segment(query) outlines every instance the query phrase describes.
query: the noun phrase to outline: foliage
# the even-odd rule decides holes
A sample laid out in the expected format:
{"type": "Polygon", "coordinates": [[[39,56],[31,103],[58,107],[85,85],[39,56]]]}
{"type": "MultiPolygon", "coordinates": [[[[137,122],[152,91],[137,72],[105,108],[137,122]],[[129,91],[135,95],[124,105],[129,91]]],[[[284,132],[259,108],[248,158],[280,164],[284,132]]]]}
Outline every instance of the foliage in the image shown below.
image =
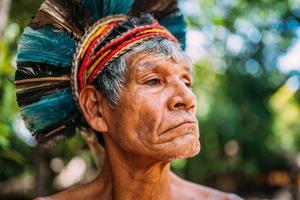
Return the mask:
{"type": "Polygon", "coordinates": [[[295,154],[299,148],[299,138],[299,105],[294,98],[296,91],[287,91],[282,95],[282,87],[286,88],[286,82],[295,72],[284,73],[279,64],[280,58],[298,37],[297,32],[300,18],[299,14],[300,4],[296,1],[226,1],[200,0],[198,1],[187,1],[186,6],[190,28],[196,36],[190,38],[198,41],[196,37],[202,37],[202,49],[198,47],[199,56],[195,66],[195,82],[194,91],[198,97],[199,105],[198,117],[200,124],[202,149],[199,156],[185,161],[184,167],[178,167],[176,163],[173,164],[174,169],[180,174],[191,180],[204,183],[227,190],[232,190],[255,185],[261,188],[267,181],[263,179],[272,171],[281,170],[289,171],[295,159],[291,154],[295,154]],[[278,105],[280,100],[288,94],[291,100],[284,105],[278,105]],[[191,8],[200,9],[200,12],[193,13],[191,8]],[[281,112],[288,107],[289,111],[281,112]]]}

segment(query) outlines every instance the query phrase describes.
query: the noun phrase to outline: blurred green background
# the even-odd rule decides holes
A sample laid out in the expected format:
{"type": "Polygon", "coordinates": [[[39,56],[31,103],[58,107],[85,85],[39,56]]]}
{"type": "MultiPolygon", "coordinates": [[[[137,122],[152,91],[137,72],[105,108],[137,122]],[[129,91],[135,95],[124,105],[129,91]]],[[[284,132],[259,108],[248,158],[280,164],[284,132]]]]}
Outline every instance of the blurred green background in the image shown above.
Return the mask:
{"type": "MultiPolygon", "coordinates": [[[[198,99],[198,117],[200,124],[202,149],[199,155],[193,158],[173,161],[172,167],[175,172],[186,179],[226,191],[237,193],[246,199],[298,199],[300,186],[300,54],[300,0],[186,0],[180,2],[180,7],[186,16],[188,22],[187,39],[187,53],[195,64],[194,72],[195,84],[193,89],[198,99]]],[[[78,135],[70,139],[57,141],[47,146],[37,146],[24,127],[16,104],[14,83],[15,61],[17,42],[25,26],[41,4],[41,0],[0,0],[0,199],[29,199],[37,195],[48,195],[71,186],[89,181],[97,174],[94,164],[84,140],[78,135]]]]}

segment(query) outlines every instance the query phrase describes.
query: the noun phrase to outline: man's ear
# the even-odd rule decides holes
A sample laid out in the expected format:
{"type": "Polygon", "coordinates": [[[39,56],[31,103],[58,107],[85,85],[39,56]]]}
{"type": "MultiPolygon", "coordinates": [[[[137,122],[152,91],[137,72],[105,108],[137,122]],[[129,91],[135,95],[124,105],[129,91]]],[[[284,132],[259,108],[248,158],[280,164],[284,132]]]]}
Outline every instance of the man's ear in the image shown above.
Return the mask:
{"type": "Polygon", "coordinates": [[[101,132],[106,132],[108,131],[107,124],[103,117],[102,107],[103,103],[105,100],[101,93],[97,91],[98,90],[94,87],[89,85],[84,88],[81,92],[79,96],[79,102],[81,109],[86,121],[91,127],[93,129],[96,131],[101,132]]]}

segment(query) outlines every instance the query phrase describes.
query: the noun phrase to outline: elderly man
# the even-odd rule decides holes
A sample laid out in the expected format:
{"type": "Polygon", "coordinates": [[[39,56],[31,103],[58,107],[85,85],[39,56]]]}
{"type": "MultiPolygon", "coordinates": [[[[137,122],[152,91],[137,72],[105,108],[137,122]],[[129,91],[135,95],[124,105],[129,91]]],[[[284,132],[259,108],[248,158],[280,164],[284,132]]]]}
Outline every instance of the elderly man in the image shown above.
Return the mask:
{"type": "Polygon", "coordinates": [[[157,199],[239,199],[237,196],[221,192],[191,183],[183,180],[170,171],[170,160],[189,157],[197,155],[200,149],[198,124],[195,116],[196,110],[196,99],[191,89],[193,81],[191,71],[191,67],[182,50],[176,45],[168,40],[155,38],[147,41],[121,57],[109,66],[103,76],[110,70],[120,72],[119,77],[106,85],[112,88],[96,89],[104,83],[98,82],[93,85],[84,88],[79,97],[80,106],[86,120],[93,130],[101,132],[105,141],[106,157],[104,168],[99,176],[89,184],[60,193],[48,198],[52,199],[157,199]],[[116,103],[112,97],[104,96],[106,90],[114,90],[118,98],[116,103]],[[124,77],[124,81],[117,79],[124,77]],[[123,86],[118,85],[121,81],[123,86]]]}
{"type": "MultiPolygon", "coordinates": [[[[18,56],[18,69],[16,75],[17,94],[19,104],[25,121],[29,129],[35,134],[38,141],[42,142],[72,131],[74,127],[84,127],[102,135],[105,145],[105,160],[103,170],[95,180],[88,184],[71,189],[43,199],[68,199],[72,200],[81,199],[89,200],[98,199],[202,199],[240,199],[239,197],[185,181],[178,177],[170,171],[170,162],[175,159],[191,157],[197,155],[200,149],[198,123],[195,115],[196,111],[196,100],[191,88],[193,83],[191,66],[178,41],[166,28],[160,25],[152,16],[143,14],[134,16],[124,15],[112,15],[102,18],[88,28],[82,36],[80,32],[84,28],[75,28],[76,20],[62,21],[61,17],[69,17],[77,10],[67,9],[65,3],[72,3],[74,9],[77,1],[47,0],[24,33],[20,42],[18,56]],[[73,63],[69,62],[73,47],[76,46],[76,51],[73,57],[73,63]],[[71,42],[77,37],[77,42],[71,42]],[[70,73],[67,68],[72,68],[70,73]],[[69,88],[71,84],[72,94],[69,88]]],[[[171,16],[166,7],[161,13],[166,13],[171,16]]],[[[135,2],[134,7],[140,4],[135,2]]],[[[135,9],[131,9],[133,15],[135,9]]]]}

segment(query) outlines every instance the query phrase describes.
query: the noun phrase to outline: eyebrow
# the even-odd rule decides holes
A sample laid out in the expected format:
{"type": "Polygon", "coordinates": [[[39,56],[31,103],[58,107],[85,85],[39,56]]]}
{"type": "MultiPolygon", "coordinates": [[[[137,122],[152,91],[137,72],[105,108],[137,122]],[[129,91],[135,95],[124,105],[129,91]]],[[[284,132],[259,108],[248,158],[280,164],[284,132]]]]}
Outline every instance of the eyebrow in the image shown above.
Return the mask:
{"type": "MultiPolygon", "coordinates": [[[[143,62],[137,65],[136,72],[136,74],[140,74],[144,72],[145,71],[152,71],[160,65],[154,64],[153,63],[149,61],[147,62],[143,62]]],[[[193,73],[192,67],[190,65],[186,65],[185,67],[184,65],[184,68],[188,73],[192,75],[193,73]]]]}

